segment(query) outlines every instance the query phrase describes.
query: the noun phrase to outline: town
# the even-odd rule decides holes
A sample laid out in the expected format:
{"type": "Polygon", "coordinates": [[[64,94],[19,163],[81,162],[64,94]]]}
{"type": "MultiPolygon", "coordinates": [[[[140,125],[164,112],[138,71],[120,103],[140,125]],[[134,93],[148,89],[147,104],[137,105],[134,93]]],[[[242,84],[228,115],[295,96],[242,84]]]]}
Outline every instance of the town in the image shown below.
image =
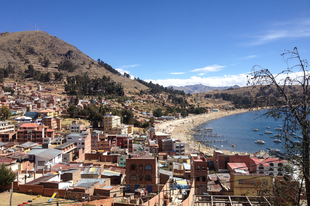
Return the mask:
{"type": "MultiPolygon", "coordinates": [[[[5,190],[12,190],[16,192],[31,195],[24,203],[36,203],[42,196],[49,197],[50,204],[73,205],[80,203],[95,205],[112,205],[116,206],[135,205],[208,205],[221,204],[230,205],[238,203],[242,205],[270,205],[275,201],[289,204],[295,201],[298,191],[294,191],[296,183],[290,179],[290,164],[285,160],[269,156],[265,157],[214,149],[206,153],[191,144],[182,141],[173,135],[172,130],[163,130],[163,123],[172,127],[175,120],[185,121],[189,122],[189,117],[183,117],[180,113],[170,116],[153,117],[152,113],[136,109],[129,105],[133,102],[128,99],[123,108],[133,111],[136,120],[150,125],[146,129],[139,130],[133,125],[123,123],[123,117],[107,112],[96,126],[79,118],[68,118],[68,106],[73,105],[82,109],[91,104],[96,106],[109,105],[109,100],[92,100],[80,99],[74,96],[59,96],[63,93],[54,86],[42,87],[38,85],[21,86],[16,83],[5,83],[1,86],[12,91],[0,90],[0,98],[2,109],[2,116],[5,116],[5,108],[10,111],[9,115],[0,122],[0,146],[1,150],[0,163],[16,175],[12,184],[1,186],[5,190]],[[283,191],[291,196],[291,200],[280,195],[283,191]]],[[[150,95],[145,98],[157,102],[159,97],[150,95]]],[[[219,112],[219,110],[206,110],[206,113],[219,112]]],[[[141,101],[142,97],[135,97],[141,101]]]]}

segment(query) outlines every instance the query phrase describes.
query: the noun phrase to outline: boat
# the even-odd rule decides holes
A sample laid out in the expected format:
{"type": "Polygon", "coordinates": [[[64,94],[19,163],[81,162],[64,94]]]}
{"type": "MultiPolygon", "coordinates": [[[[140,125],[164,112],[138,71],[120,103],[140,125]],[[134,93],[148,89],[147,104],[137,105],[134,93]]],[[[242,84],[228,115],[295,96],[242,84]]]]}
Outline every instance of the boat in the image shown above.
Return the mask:
{"type": "Polygon", "coordinates": [[[268,151],[271,152],[280,152],[280,150],[278,149],[273,149],[269,148],[268,151]]]}
{"type": "Polygon", "coordinates": [[[299,140],[300,139],[304,138],[302,136],[298,136],[299,140]]]}
{"type": "Polygon", "coordinates": [[[270,138],[274,138],[274,136],[270,136],[270,138]]]}
{"type": "Polygon", "coordinates": [[[262,140],[258,140],[254,142],[257,144],[264,144],[266,143],[262,140]]]}
{"type": "Polygon", "coordinates": [[[273,136],[277,137],[281,137],[283,135],[279,134],[276,134],[273,136]]]}
{"type": "Polygon", "coordinates": [[[260,129],[253,129],[253,131],[260,131],[260,129]]]}
{"type": "Polygon", "coordinates": [[[276,127],[278,128],[274,128],[274,130],[282,131],[282,128],[276,127]]]}
{"type": "Polygon", "coordinates": [[[233,145],[232,143],[232,147],[235,147],[234,143],[233,145]]]}
{"type": "Polygon", "coordinates": [[[274,139],[273,142],[277,143],[281,143],[283,141],[279,139],[274,139]]]}
{"type": "Polygon", "coordinates": [[[272,134],[274,132],[265,130],[265,132],[263,133],[268,134],[272,134]]]}
{"type": "Polygon", "coordinates": [[[278,127],[284,127],[282,125],[278,125],[278,127]]]}
{"type": "Polygon", "coordinates": [[[266,129],[270,129],[269,125],[268,127],[267,125],[266,129]]]}

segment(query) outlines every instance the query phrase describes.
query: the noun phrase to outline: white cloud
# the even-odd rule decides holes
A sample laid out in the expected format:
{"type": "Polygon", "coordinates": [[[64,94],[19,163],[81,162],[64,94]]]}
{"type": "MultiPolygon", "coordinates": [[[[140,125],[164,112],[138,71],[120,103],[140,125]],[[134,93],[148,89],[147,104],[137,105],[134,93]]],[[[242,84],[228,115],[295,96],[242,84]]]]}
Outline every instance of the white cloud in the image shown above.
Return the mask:
{"type": "MultiPolygon", "coordinates": [[[[135,64],[133,65],[126,65],[119,67],[121,68],[117,68],[114,70],[116,70],[122,74],[124,74],[126,72],[128,74],[130,74],[130,71],[124,69],[129,68],[131,68],[139,66],[142,66],[139,64],[135,64]]],[[[130,75],[130,79],[134,79],[134,76],[130,75]]]]}
{"type": "Polygon", "coordinates": [[[205,73],[200,73],[197,75],[201,76],[206,74],[205,73]]]}
{"type": "Polygon", "coordinates": [[[277,22],[272,25],[273,28],[272,28],[268,30],[264,33],[260,35],[256,36],[253,37],[254,40],[248,45],[260,45],[268,43],[274,41],[287,38],[295,38],[310,37],[310,21],[309,19],[305,19],[299,20],[301,19],[289,22],[277,22]]]}
{"type": "Polygon", "coordinates": [[[131,65],[125,65],[121,67],[123,68],[131,68],[139,66],[142,66],[139,64],[135,64],[131,65]]]}
{"type": "Polygon", "coordinates": [[[173,72],[175,73],[171,73],[169,74],[177,75],[181,74],[185,74],[185,72],[173,72]]]}
{"type": "Polygon", "coordinates": [[[242,59],[250,59],[258,57],[257,55],[250,55],[248,56],[239,58],[242,59]]]}
{"type": "Polygon", "coordinates": [[[209,66],[202,68],[192,70],[191,72],[202,72],[206,73],[209,72],[214,72],[222,70],[222,68],[224,68],[227,66],[213,65],[211,66],[209,66]]]}
{"type": "Polygon", "coordinates": [[[207,77],[203,78],[201,77],[193,76],[188,79],[179,79],[175,78],[167,79],[160,79],[156,80],[150,79],[144,81],[152,81],[153,83],[157,83],[164,86],[182,86],[189,85],[202,84],[208,86],[234,86],[232,85],[246,86],[247,80],[247,74],[240,74],[238,75],[227,75],[220,77],[207,77]]]}

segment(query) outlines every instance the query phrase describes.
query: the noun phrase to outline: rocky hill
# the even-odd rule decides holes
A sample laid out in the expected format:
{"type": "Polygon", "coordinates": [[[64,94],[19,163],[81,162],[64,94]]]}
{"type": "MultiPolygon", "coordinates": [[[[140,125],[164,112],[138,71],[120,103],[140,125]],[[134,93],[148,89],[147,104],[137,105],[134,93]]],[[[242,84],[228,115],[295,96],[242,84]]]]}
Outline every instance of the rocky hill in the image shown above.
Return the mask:
{"type": "Polygon", "coordinates": [[[117,83],[121,83],[124,87],[125,91],[129,91],[136,92],[147,89],[149,88],[136,81],[121,76],[108,71],[105,66],[99,65],[97,61],[89,57],[74,46],[69,44],[62,40],[43,31],[25,31],[12,33],[6,32],[0,33],[0,68],[4,68],[10,66],[14,67],[16,71],[15,75],[17,76],[25,71],[30,64],[34,66],[34,69],[43,72],[61,72],[68,76],[85,74],[86,72],[90,78],[101,77],[104,75],[109,76],[111,80],[117,83]],[[74,71],[59,70],[59,64],[65,61],[70,61],[74,67],[74,71]]]}

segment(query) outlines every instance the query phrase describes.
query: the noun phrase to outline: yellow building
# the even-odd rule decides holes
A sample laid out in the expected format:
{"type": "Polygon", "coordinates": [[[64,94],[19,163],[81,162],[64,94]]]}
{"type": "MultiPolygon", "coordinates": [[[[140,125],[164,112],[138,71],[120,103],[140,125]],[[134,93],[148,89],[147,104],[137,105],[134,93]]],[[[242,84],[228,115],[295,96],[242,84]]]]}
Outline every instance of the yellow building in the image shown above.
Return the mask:
{"type": "Polygon", "coordinates": [[[121,125],[121,118],[118,116],[108,115],[106,115],[105,114],[103,123],[104,127],[104,131],[108,131],[113,129],[112,128],[116,127],[121,125]]]}
{"type": "Polygon", "coordinates": [[[232,173],[231,176],[231,187],[233,190],[235,196],[245,196],[243,195],[250,196],[272,195],[271,194],[273,181],[272,183],[272,177],[267,175],[248,174],[232,173]]]}
{"type": "Polygon", "coordinates": [[[38,112],[38,118],[43,118],[41,117],[48,116],[54,118],[58,116],[57,112],[55,110],[49,109],[45,109],[47,110],[42,110],[38,112]]]}
{"type": "Polygon", "coordinates": [[[114,127],[107,131],[108,134],[128,134],[128,128],[124,126],[117,126],[119,127],[114,127]]]}
{"type": "Polygon", "coordinates": [[[190,164],[190,160],[189,156],[173,156],[173,161],[179,163],[185,163],[190,164]]]}

